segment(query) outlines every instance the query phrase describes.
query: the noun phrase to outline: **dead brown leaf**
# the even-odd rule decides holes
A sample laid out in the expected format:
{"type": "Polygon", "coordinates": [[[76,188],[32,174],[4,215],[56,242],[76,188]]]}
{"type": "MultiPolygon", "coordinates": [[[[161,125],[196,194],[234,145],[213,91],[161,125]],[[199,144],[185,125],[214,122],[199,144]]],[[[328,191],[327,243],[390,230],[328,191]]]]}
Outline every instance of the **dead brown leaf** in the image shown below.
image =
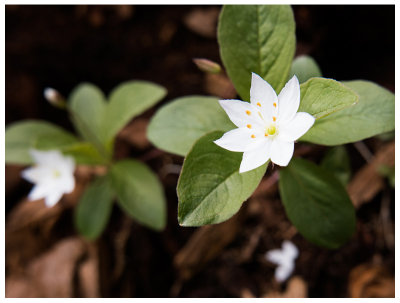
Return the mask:
{"type": "Polygon", "coordinates": [[[149,147],[150,143],[147,138],[146,132],[148,123],[148,119],[144,118],[138,118],[133,121],[124,128],[122,130],[118,135],[119,139],[121,139],[129,143],[135,147],[139,149],[145,149],[149,147]]]}
{"type": "Polygon", "coordinates": [[[77,264],[83,256],[85,252],[85,244],[81,239],[74,237],[70,237],[59,242],[54,247],[31,262],[23,275],[11,277],[6,279],[6,297],[70,297],[74,296],[74,275],[77,264]]]}
{"type": "Polygon", "coordinates": [[[208,73],[206,74],[205,75],[205,81],[204,88],[209,94],[225,99],[231,99],[235,97],[236,97],[236,91],[232,83],[227,77],[226,75],[222,74],[212,74],[208,73]]]}
{"type": "Polygon", "coordinates": [[[378,168],[382,165],[386,165],[390,167],[394,166],[395,158],[395,145],[394,141],[381,147],[377,152],[371,162],[367,164],[358,171],[349,184],[347,189],[354,206],[357,208],[363,204],[370,201],[384,186],[384,180],[382,176],[378,173],[378,168]]]}
{"type": "Polygon", "coordinates": [[[174,259],[174,264],[183,279],[188,279],[197,271],[207,263],[219,255],[223,248],[227,245],[234,239],[239,227],[240,217],[240,213],[227,221],[216,225],[212,225],[204,226],[196,230],[184,247],[177,253],[174,259]]]}
{"type": "Polygon", "coordinates": [[[210,8],[197,8],[193,10],[184,18],[184,22],[187,27],[194,32],[202,36],[209,38],[215,38],[216,34],[217,23],[218,17],[220,10],[214,6],[210,8]]]}
{"type": "Polygon", "coordinates": [[[302,278],[298,276],[294,276],[288,281],[286,290],[284,292],[280,292],[275,290],[269,292],[262,297],[271,298],[306,298],[308,295],[307,284],[302,278]]]}
{"type": "Polygon", "coordinates": [[[355,298],[385,298],[389,297],[391,298],[395,296],[395,284],[394,277],[392,277],[382,265],[370,264],[362,264],[352,269],[350,273],[348,286],[350,297],[355,298]]]}

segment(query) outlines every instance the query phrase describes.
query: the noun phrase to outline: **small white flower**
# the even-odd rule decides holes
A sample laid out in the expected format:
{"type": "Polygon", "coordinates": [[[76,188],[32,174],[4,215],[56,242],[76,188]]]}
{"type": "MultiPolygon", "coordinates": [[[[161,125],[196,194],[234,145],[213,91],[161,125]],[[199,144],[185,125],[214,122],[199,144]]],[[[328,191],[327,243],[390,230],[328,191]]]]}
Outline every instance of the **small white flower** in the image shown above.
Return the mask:
{"type": "Polygon", "coordinates": [[[72,192],[75,186],[74,172],[75,168],[75,163],[72,157],[63,156],[59,151],[42,151],[31,149],[30,153],[36,165],[26,169],[21,173],[22,177],[35,185],[27,197],[31,200],[36,200],[44,198],[46,206],[50,207],[56,204],[61,198],[63,194],[72,192]]]}
{"type": "Polygon", "coordinates": [[[250,103],[238,100],[219,100],[220,104],[226,112],[230,119],[238,128],[232,130],[226,133],[219,139],[214,142],[221,147],[234,152],[244,152],[239,171],[240,173],[252,170],[264,164],[270,159],[274,163],[281,166],[286,166],[289,162],[293,155],[294,147],[294,142],[308,131],[316,120],[313,116],[305,112],[297,112],[300,104],[300,87],[296,75],[287,83],[278,96],[270,85],[257,74],[252,73],[250,93],[250,103]]]}
{"type": "Polygon", "coordinates": [[[271,262],[278,265],[275,271],[275,279],[279,282],[284,282],[292,273],[294,269],[295,265],[295,260],[298,255],[298,250],[296,246],[292,242],[285,240],[282,245],[282,249],[276,249],[268,251],[265,255],[266,259],[271,262]]]}

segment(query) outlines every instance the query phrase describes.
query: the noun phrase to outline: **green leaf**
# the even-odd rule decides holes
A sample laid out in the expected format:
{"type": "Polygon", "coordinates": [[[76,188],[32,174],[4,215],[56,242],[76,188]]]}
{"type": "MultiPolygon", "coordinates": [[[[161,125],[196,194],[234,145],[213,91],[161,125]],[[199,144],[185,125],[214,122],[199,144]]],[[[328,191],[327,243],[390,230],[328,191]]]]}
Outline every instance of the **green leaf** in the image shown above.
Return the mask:
{"type": "Polygon", "coordinates": [[[217,130],[227,131],[236,127],[230,120],[218,102],[218,99],[214,97],[194,96],[177,98],[161,108],[153,117],[148,127],[147,136],[152,143],[159,148],[172,153],[184,156],[188,153],[193,144],[202,136],[207,133],[217,130]]]}
{"type": "Polygon", "coordinates": [[[101,235],[109,220],[112,209],[113,192],[110,183],[109,178],[106,176],[97,179],[87,188],[80,199],[79,203],[75,209],[75,225],[79,232],[81,234],[86,238],[92,240],[101,235]]]}
{"type": "Polygon", "coordinates": [[[56,149],[60,151],[66,155],[72,156],[77,164],[85,164],[90,165],[103,164],[107,164],[107,159],[103,158],[96,148],[89,142],[84,142],[78,141],[68,142],[64,140],[59,137],[49,136],[40,136],[36,142],[35,147],[40,150],[52,150],[56,149]]]}
{"type": "MultiPolygon", "coordinates": [[[[298,112],[306,112],[312,115],[318,120],[322,118],[330,119],[332,114],[350,106],[355,105],[358,101],[358,96],[353,91],[337,81],[331,79],[321,78],[313,78],[300,85],[301,93],[301,100],[298,112]]],[[[317,132],[319,126],[316,122],[314,125],[306,134],[317,132]]],[[[308,137],[313,135],[309,135],[308,137]]]]}
{"type": "Polygon", "coordinates": [[[355,228],[355,210],[343,185],[328,171],[307,160],[293,158],[288,166],[280,171],[280,177],[279,188],[281,197],[288,216],[291,221],[302,235],[309,241],[321,246],[328,248],[337,248],[348,240],[354,232],[355,228]]]}
{"type": "Polygon", "coordinates": [[[251,72],[255,72],[263,78],[278,92],[282,89],[287,80],[295,50],[295,24],[292,10],[290,6],[270,5],[225,5],[219,17],[218,36],[221,57],[227,72],[236,89],[243,100],[249,100],[250,87],[251,81],[251,72]]]}
{"type": "Polygon", "coordinates": [[[321,166],[327,170],[328,170],[338,178],[345,187],[349,181],[351,176],[351,172],[350,159],[345,147],[346,146],[337,146],[328,150],[321,162],[321,166]]]}
{"type": "Polygon", "coordinates": [[[299,81],[299,83],[301,83],[305,82],[311,78],[316,77],[322,77],[322,74],[318,65],[312,57],[305,55],[294,58],[291,69],[289,79],[293,77],[293,75],[296,75],[299,81]]]}
{"type": "Polygon", "coordinates": [[[346,86],[354,91],[359,95],[359,100],[358,104],[336,112],[315,122],[315,124],[301,139],[309,142],[326,145],[339,145],[358,141],[389,131],[394,130],[395,124],[395,98],[394,94],[382,87],[372,82],[360,80],[354,81],[346,81],[342,83],[346,86]]]}
{"type": "Polygon", "coordinates": [[[192,149],[185,158],[177,189],[179,203],[178,206],[178,220],[180,225],[185,226],[198,226],[219,223],[228,219],[234,215],[239,209],[244,201],[248,199],[258,185],[265,173],[268,163],[254,170],[245,173],[239,174],[239,168],[242,157],[242,153],[236,153],[225,150],[216,145],[213,141],[221,137],[224,132],[216,131],[201,137],[194,145],[192,149]]]}
{"type": "Polygon", "coordinates": [[[105,140],[108,141],[112,140],[117,133],[132,119],[151,107],[165,97],[166,93],[166,89],[159,85],[144,81],[130,81],[121,84],[112,91],[109,98],[109,102],[106,110],[104,114],[103,132],[105,133],[105,140]]]}
{"type": "Polygon", "coordinates": [[[144,225],[157,230],[161,230],[165,227],[166,221],[166,203],[161,183],[157,177],[146,165],[134,160],[122,160],[111,167],[112,186],[117,195],[119,205],[132,217],[144,225]]]}
{"type": "Polygon", "coordinates": [[[72,120],[78,132],[87,140],[93,143],[96,147],[104,156],[109,155],[111,151],[106,149],[103,143],[104,134],[101,126],[102,120],[106,105],[105,97],[102,91],[94,85],[89,83],[82,83],[73,90],[68,100],[68,108],[72,116],[72,120]]]}
{"type": "Polygon", "coordinates": [[[75,144],[78,142],[77,138],[70,133],[51,123],[37,120],[24,120],[24,121],[11,124],[6,128],[5,135],[5,162],[12,164],[20,164],[24,165],[33,163],[28,149],[34,148],[38,148],[37,144],[40,139],[44,137],[51,138],[54,140],[53,149],[59,149],[60,146],[75,144]]]}

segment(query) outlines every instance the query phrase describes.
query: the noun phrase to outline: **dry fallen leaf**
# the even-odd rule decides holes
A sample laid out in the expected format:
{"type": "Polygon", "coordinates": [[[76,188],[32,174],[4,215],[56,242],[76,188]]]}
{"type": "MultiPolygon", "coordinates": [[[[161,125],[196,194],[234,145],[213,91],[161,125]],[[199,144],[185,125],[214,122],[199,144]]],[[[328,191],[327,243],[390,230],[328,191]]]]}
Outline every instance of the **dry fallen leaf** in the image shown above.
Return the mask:
{"type": "Polygon", "coordinates": [[[83,256],[85,252],[85,243],[80,239],[76,237],[70,237],[59,242],[48,251],[40,256],[29,264],[24,274],[19,275],[6,278],[6,297],[74,297],[74,283],[75,271],[80,260],[83,256]]]}
{"type": "Polygon", "coordinates": [[[351,181],[348,186],[348,192],[353,203],[356,208],[360,207],[364,203],[369,201],[382,189],[384,185],[384,180],[380,173],[379,175],[378,168],[382,165],[386,165],[390,167],[393,167],[395,159],[395,145],[394,141],[381,147],[377,152],[371,162],[367,164],[358,171],[351,181]]]}
{"type": "Polygon", "coordinates": [[[263,297],[270,298],[306,298],[308,295],[307,284],[302,278],[298,276],[294,276],[288,281],[286,289],[284,292],[275,291],[271,291],[265,294],[263,297]]]}
{"type": "Polygon", "coordinates": [[[187,27],[194,32],[202,36],[209,38],[213,38],[216,36],[216,32],[218,16],[220,11],[217,7],[212,7],[210,8],[197,8],[193,10],[184,18],[184,22],[187,27]]]}
{"type": "Polygon", "coordinates": [[[355,298],[393,298],[395,295],[395,282],[394,277],[391,276],[384,267],[380,265],[370,264],[362,264],[352,269],[350,273],[349,278],[348,288],[350,297],[355,298]]]}

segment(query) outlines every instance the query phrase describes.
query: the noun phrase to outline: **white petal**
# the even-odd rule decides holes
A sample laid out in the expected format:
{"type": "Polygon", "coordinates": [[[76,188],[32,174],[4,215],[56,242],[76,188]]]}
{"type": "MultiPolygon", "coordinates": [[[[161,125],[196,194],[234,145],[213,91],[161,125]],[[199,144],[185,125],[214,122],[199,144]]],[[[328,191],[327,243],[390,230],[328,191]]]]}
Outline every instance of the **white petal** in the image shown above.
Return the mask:
{"type": "Polygon", "coordinates": [[[280,141],[278,137],[272,141],[271,148],[271,161],[276,164],[282,166],[287,166],[289,162],[293,155],[294,149],[294,141],[290,142],[280,141]]]}
{"type": "Polygon", "coordinates": [[[45,184],[38,184],[34,186],[28,195],[28,199],[34,201],[34,200],[38,200],[46,197],[50,191],[48,186],[45,184]]]}
{"type": "Polygon", "coordinates": [[[45,197],[45,203],[47,207],[51,207],[55,205],[61,198],[63,194],[62,192],[53,192],[51,193],[45,197]]]}
{"type": "Polygon", "coordinates": [[[55,163],[57,163],[63,160],[63,154],[56,150],[43,151],[32,149],[30,149],[30,153],[32,158],[36,164],[43,165],[51,165],[55,163]]]}
{"type": "MultiPolygon", "coordinates": [[[[296,257],[297,259],[298,253],[298,249],[291,241],[285,240],[282,245],[282,249],[284,253],[285,256],[285,260],[289,260],[291,262],[293,262],[296,257]]],[[[288,263],[290,262],[286,262],[288,263]]]]}
{"type": "Polygon", "coordinates": [[[261,146],[256,149],[249,151],[244,152],[243,155],[242,161],[239,169],[239,173],[241,173],[252,170],[262,165],[267,162],[270,157],[270,151],[271,141],[269,140],[265,140],[261,146]]]}
{"type": "Polygon", "coordinates": [[[268,261],[278,265],[284,262],[284,257],[283,253],[281,249],[275,249],[268,251],[265,255],[265,257],[268,261]]]}
{"type": "Polygon", "coordinates": [[[295,114],[293,119],[286,124],[279,127],[279,140],[286,141],[294,141],[298,139],[306,133],[311,127],[315,121],[314,117],[308,113],[304,112],[299,112],[295,114]]]}
{"type": "Polygon", "coordinates": [[[300,86],[297,77],[293,76],[291,80],[289,80],[285,86],[281,91],[278,97],[279,101],[278,118],[279,121],[284,123],[291,120],[294,116],[298,109],[300,104],[300,86]]]}
{"type": "Polygon", "coordinates": [[[221,106],[225,111],[229,117],[234,124],[239,127],[246,127],[247,123],[252,125],[255,124],[262,128],[263,122],[258,113],[258,109],[253,106],[250,103],[238,100],[220,100],[219,102],[221,106]]]}
{"type": "Polygon", "coordinates": [[[66,177],[64,177],[62,182],[63,186],[63,192],[66,193],[71,193],[73,190],[75,186],[75,180],[73,176],[69,175],[66,177]]]}
{"type": "Polygon", "coordinates": [[[265,139],[263,134],[258,131],[253,130],[246,128],[237,128],[227,132],[219,139],[214,141],[214,143],[227,150],[235,152],[242,152],[246,151],[253,150],[259,146],[265,139]]]}
{"type": "Polygon", "coordinates": [[[291,264],[287,265],[281,265],[276,268],[275,273],[275,279],[279,282],[283,282],[287,280],[288,278],[292,273],[294,269],[294,263],[292,262],[291,264]]]}
{"type": "Polygon", "coordinates": [[[250,100],[252,105],[256,107],[260,108],[265,120],[268,121],[272,120],[272,116],[277,115],[277,107],[274,107],[273,104],[278,104],[278,98],[274,90],[267,81],[263,79],[258,75],[252,72],[252,76],[250,92],[250,100]]]}
{"type": "Polygon", "coordinates": [[[44,179],[48,177],[49,173],[49,172],[48,168],[41,166],[34,166],[26,169],[21,172],[21,176],[26,180],[32,183],[37,183],[44,179]]]}

